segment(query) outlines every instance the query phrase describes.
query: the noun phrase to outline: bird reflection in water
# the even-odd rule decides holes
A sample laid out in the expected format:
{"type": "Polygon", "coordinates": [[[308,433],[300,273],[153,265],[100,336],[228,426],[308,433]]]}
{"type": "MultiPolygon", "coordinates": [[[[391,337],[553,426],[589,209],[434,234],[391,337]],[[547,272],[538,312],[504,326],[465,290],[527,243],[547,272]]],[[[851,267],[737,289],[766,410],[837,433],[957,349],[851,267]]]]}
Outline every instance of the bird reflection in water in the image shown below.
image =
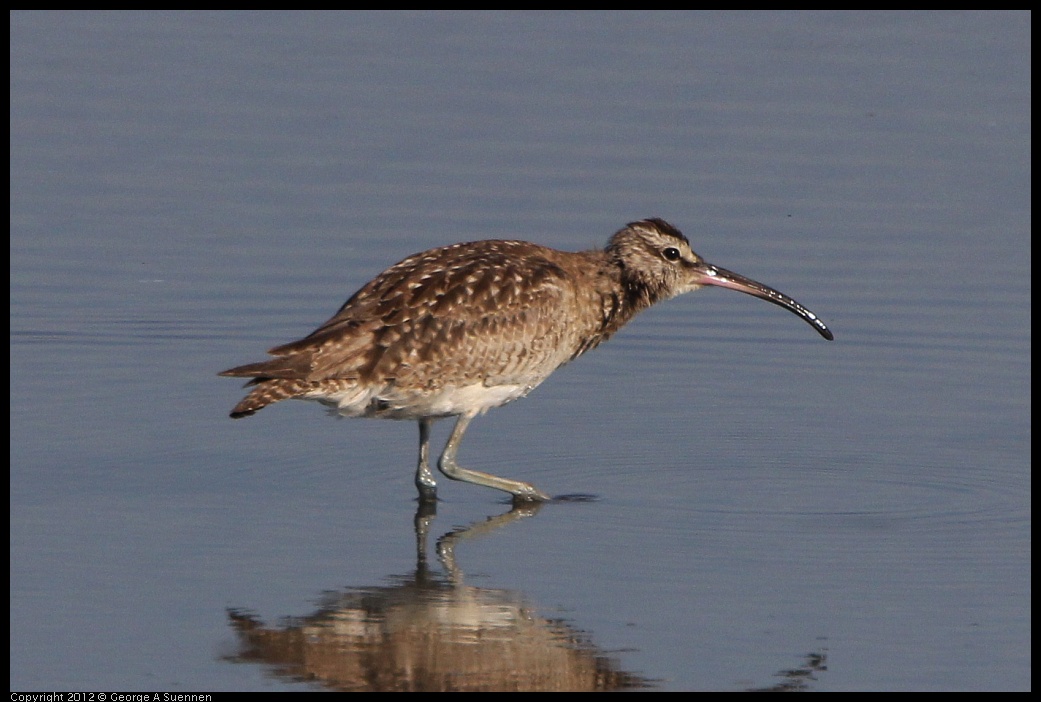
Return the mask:
{"type": "Polygon", "coordinates": [[[421,502],[415,518],[418,563],[413,574],[391,578],[393,584],[328,593],[314,615],[284,619],[280,626],[266,627],[258,618],[243,610],[229,610],[229,620],[238,637],[239,651],[225,660],[262,663],[282,679],[313,682],[327,689],[346,691],[607,691],[652,687],[652,681],[620,669],[618,661],[594,645],[589,634],[562,620],[545,618],[518,592],[465,585],[463,573],[456,563],[455,548],[460,543],[536,514],[542,505],[532,502],[440,537],[435,546],[442,569],[429,568],[426,555],[427,534],[437,506],[421,502]]]}
{"type": "MultiPolygon", "coordinates": [[[[327,593],[315,613],[304,617],[287,617],[271,628],[244,609],[229,610],[228,617],[237,637],[238,651],[223,658],[232,663],[261,663],[276,677],[340,691],[601,691],[653,689],[662,682],[623,670],[617,657],[595,645],[592,635],[563,620],[543,617],[523,594],[511,590],[476,587],[465,583],[464,573],[455,560],[458,545],[539,513],[543,505],[536,502],[517,505],[508,512],[450,531],[436,540],[439,569],[429,566],[427,541],[437,504],[421,501],[414,520],[418,562],[412,574],[388,577],[391,584],[327,593]]],[[[752,691],[810,691],[819,673],[828,669],[826,649],[806,654],[804,665],[775,672],[776,683],[752,691]]]]}

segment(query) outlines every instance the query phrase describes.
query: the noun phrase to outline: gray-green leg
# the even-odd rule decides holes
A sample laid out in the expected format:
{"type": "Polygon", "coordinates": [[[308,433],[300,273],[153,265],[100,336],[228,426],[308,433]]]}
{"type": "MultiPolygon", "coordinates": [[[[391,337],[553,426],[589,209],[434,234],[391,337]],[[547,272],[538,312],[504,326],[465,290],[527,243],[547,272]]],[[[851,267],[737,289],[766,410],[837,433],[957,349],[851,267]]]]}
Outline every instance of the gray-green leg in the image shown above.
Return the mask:
{"type": "Polygon", "coordinates": [[[415,478],[415,482],[421,502],[436,502],[436,481],[429,465],[429,447],[430,431],[433,421],[429,419],[419,419],[420,440],[418,464],[415,478]]]}
{"type": "MultiPolygon", "coordinates": [[[[456,461],[456,454],[463,435],[474,415],[460,415],[438,463],[439,470],[450,479],[467,482],[504,491],[513,495],[515,501],[551,501],[552,498],[528,483],[508,479],[482,472],[462,468],[456,461]]],[[[421,420],[421,436],[423,425],[421,420]]]]}

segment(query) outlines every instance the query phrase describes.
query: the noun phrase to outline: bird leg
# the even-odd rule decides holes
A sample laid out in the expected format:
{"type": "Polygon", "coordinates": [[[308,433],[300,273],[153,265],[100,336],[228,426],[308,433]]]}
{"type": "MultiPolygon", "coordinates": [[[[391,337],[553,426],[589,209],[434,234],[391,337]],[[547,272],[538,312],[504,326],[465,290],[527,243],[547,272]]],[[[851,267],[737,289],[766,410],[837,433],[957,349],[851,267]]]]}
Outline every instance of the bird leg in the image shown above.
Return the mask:
{"type": "Polygon", "coordinates": [[[419,502],[436,502],[436,481],[428,463],[430,431],[434,420],[424,418],[419,420],[420,439],[418,464],[415,479],[415,483],[419,493],[419,502]]]}
{"type": "MultiPolygon", "coordinates": [[[[448,478],[505,491],[512,494],[515,502],[552,501],[552,498],[528,483],[508,479],[482,472],[462,468],[456,461],[456,454],[463,435],[475,414],[461,414],[438,461],[439,470],[448,478]]],[[[421,433],[423,425],[423,420],[421,420],[421,433]]]]}

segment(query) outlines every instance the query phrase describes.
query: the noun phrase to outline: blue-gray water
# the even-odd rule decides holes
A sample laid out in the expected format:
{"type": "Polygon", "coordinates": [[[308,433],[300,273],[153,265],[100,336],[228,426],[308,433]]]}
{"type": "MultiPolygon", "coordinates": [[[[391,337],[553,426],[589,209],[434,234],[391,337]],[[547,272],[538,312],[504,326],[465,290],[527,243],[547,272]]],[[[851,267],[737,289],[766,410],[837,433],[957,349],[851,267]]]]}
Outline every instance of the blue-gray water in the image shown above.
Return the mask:
{"type": "Polygon", "coordinates": [[[120,690],[257,690],[383,687],[581,687],[588,672],[658,689],[1021,690],[1030,688],[1030,15],[1025,13],[12,13],[11,24],[11,689],[120,690]],[[817,312],[836,332],[831,344],[777,306],[713,288],[652,308],[603,347],[561,370],[529,397],[475,420],[462,447],[462,464],[593,498],[514,516],[496,492],[443,480],[437,516],[417,515],[412,480],[417,438],[414,423],[331,420],[315,404],[284,403],[237,423],[226,416],[243,391],[215,373],[310,332],[370,277],[413,251],[474,238],[522,238],[568,250],[599,246],[623,223],[650,215],[673,221],[707,260],[773,285],[817,312]],[[417,559],[416,527],[430,535],[417,559]],[[378,657],[381,677],[358,663],[378,657]]]}

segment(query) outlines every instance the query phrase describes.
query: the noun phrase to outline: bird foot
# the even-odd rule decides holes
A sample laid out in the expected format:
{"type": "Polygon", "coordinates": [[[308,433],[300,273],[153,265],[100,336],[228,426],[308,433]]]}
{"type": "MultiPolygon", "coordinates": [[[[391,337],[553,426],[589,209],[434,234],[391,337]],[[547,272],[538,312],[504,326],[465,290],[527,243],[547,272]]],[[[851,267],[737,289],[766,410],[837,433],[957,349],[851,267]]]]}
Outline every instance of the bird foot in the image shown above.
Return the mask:
{"type": "Polygon", "coordinates": [[[513,493],[513,503],[516,505],[537,502],[550,502],[554,498],[539,490],[530,484],[524,484],[521,489],[513,493]]]}

